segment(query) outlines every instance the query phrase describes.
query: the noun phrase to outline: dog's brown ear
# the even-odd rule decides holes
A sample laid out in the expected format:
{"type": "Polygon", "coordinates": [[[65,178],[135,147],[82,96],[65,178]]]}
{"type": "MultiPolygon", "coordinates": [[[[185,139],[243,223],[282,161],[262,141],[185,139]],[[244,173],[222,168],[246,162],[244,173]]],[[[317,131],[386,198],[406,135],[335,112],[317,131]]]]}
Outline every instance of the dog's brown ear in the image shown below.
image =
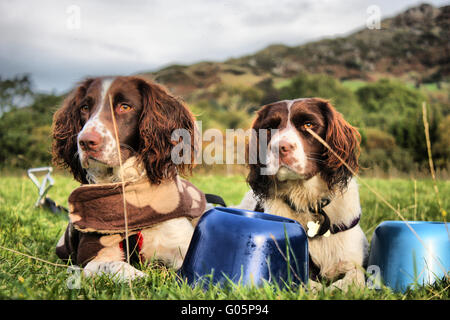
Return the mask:
{"type": "MultiPolygon", "coordinates": [[[[343,117],[327,100],[317,99],[317,102],[327,122],[327,127],[325,135],[325,140],[334,152],[356,173],[358,172],[358,159],[360,151],[360,142],[361,138],[357,129],[350,125],[343,117]]],[[[324,166],[322,172],[322,176],[327,183],[330,189],[334,187],[341,190],[345,188],[353,174],[332,152],[325,148],[324,157],[324,166]]]]}
{"type": "Polygon", "coordinates": [[[195,119],[193,115],[184,103],[167,92],[165,88],[148,80],[139,78],[136,82],[142,98],[143,111],[140,118],[139,127],[140,137],[138,153],[139,160],[144,162],[149,180],[153,183],[160,183],[162,179],[170,178],[178,173],[184,175],[190,174],[194,165],[195,149],[194,137],[195,125],[195,119]],[[179,143],[183,143],[187,154],[182,154],[183,159],[181,162],[172,160],[172,150],[179,143]],[[180,129],[183,132],[187,133],[188,137],[184,136],[177,141],[173,140],[173,133],[180,129]]]}
{"type": "Polygon", "coordinates": [[[78,108],[82,98],[85,94],[88,88],[95,79],[89,78],[85,80],[66,97],[62,105],[55,113],[53,117],[52,132],[53,137],[52,150],[52,160],[54,165],[69,168],[75,179],[82,183],[87,183],[84,172],[79,160],[77,150],[77,135],[80,131],[82,127],[80,115],[78,108]]]}
{"type": "Polygon", "coordinates": [[[273,177],[262,173],[265,166],[261,161],[260,157],[263,158],[266,156],[267,146],[270,140],[270,130],[267,130],[265,139],[260,139],[260,129],[266,129],[263,124],[269,110],[269,106],[264,106],[257,111],[257,115],[253,122],[251,127],[252,133],[250,140],[246,148],[246,159],[249,170],[246,181],[252,189],[255,196],[260,199],[264,199],[269,197],[269,191],[271,190],[274,183],[273,177]]]}

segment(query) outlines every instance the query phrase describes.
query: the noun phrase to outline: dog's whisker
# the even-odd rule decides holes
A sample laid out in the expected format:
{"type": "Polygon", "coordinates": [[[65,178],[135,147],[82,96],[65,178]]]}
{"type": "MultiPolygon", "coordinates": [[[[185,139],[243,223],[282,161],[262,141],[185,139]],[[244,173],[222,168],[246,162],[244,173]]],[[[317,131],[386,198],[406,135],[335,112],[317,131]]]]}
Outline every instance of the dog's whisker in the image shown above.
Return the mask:
{"type": "Polygon", "coordinates": [[[128,145],[129,144],[120,143],[120,147],[122,147],[126,149],[127,149],[133,153],[131,154],[136,154],[137,152],[134,148],[128,145]]]}
{"type": "Polygon", "coordinates": [[[74,163],[80,161],[79,151],[78,150],[73,154],[72,159],[72,163],[74,163]]]}
{"type": "Polygon", "coordinates": [[[315,161],[321,163],[326,163],[326,161],[324,161],[324,160],[312,157],[307,156],[305,157],[309,160],[315,161]]]}

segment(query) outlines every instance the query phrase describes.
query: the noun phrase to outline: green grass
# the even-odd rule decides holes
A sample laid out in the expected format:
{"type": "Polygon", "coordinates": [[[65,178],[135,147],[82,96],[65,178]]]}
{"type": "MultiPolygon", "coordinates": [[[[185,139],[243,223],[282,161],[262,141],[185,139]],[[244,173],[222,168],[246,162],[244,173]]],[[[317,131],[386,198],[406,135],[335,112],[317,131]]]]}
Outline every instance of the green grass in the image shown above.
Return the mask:
{"type": "Polygon", "coordinates": [[[281,79],[283,80],[279,80],[274,83],[274,87],[279,90],[280,89],[287,86],[291,84],[292,80],[290,79],[281,79]]]}
{"type": "Polygon", "coordinates": [[[354,92],[355,91],[364,86],[367,85],[367,82],[363,80],[345,80],[341,82],[343,86],[349,89],[354,92]]]}
{"type": "MultiPolygon", "coordinates": [[[[433,93],[437,93],[440,92],[444,94],[448,93],[448,92],[450,88],[450,84],[447,82],[441,82],[440,87],[439,87],[438,83],[425,83],[421,84],[420,89],[420,90],[429,92],[433,93]]],[[[407,82],[406,85],[411,88],[416,88],[415,84],[411,82],[407,82]]]]}
{"type": "MultiPolygon", "coordinates": [[[[267,284],[259,288],[232,285],[222,288],[212,286],[205,290],[199,287],[192,288],[185,283],[179,282],[174,271],[153,263],[140,267],[150,276],[146,279],[133,282],[131,290],[128,283],[118,284],[104,276],[91,279],[81,279],[80,289],[69,289],[67,284],[72,275],[65,268],[51,265],[0,249],[0,298],[7,299],[188,299],[426,299],[449,299],[448,282],[439,282],[433,286],[424,287],[401,294],[384,287],[380,290],[362,289],[353,288],[345,294],[338,291],[307,292],[302,288],[281,288],[267,284]]],[[[61,263],[53,251],[67,224],[66,218],[41,209],[33,209],[37,194],[37,189],[27,177],[2,175],[0,179],[0,245],[36,257],[55,263],[61,263]]],[[[368,184],[377,190],[409,220],[442,220],[433,189],[431,180],[418,180],[415,194],[414,189],[414,181],[397,179],[388,180],[376,179],[364,179],[368,184]]],[[[248,189],[243,176],[196,175],[189,179],[205,192],[222,195],[227,204],[237,204],[248,189]]],[[[369,240],[377,224],[385,220],[398,220],[397,215],[376,198],[367,188],[361,185],[360,190],[363,213],[361,225],[369,240]]],[[[67,206],[67,197],[77,183],[67,176],[55,175],[55,186],[49,191],[49,196],[60,204],[67,206]]],[[[450,191],[450,182],[439,180],[438,185],[444,209],[449,208],[449,200],[446,196],[450,191]]]]}
{"type": "MultiPolygon", "coordinates": [[[[425,83],[420,85],[420,91],[425,92],[436,94],[447,94],[450,88],[450,84],[447,82],[442,82],[439,87],[437,83],[425,83]]],[[[357,91],[360,88],[368,84],[368,82],[363,80],[353,79],[355,80],[344,80],[340,82],[345,88],[349,89],[353,92],[357,91]]],[[[274,83],[274,87],[278,90],[291,84],[292,79],[281,79],[283,80],[278,80],[274,83]]],[[[404,81],[407,87],[413,89],[417,89],[413,82],[404,81]]]]}

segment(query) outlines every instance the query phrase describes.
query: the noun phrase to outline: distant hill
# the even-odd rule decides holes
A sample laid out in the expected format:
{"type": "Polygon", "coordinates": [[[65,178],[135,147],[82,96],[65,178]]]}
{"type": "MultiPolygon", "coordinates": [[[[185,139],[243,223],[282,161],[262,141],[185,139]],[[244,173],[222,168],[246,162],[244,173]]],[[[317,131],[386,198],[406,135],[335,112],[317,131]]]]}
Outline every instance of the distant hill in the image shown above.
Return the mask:
{"type": "Polygon", "coordinates": [[[189,98],[194,94],[221,84],[253,86],[268,78],[274,81],[275,86],[303,71],[314,73],[324,73],[342,80],[351,79],[374,80],[384,77],[395,77],[416,83],[447,81],[450,75],[450,5],[438,8],[428,4],[421,4],[393,17],[384,19],[381,23],[381,30],[364,28],[348,36],[321,40],[297,46],[273,45],[248,56],[230,59],[224,62],[203,62],[191,65],[172,65],[155,72],[142,73],[146,76],[166,85],[172,92],[185,98],[189,98]]]}

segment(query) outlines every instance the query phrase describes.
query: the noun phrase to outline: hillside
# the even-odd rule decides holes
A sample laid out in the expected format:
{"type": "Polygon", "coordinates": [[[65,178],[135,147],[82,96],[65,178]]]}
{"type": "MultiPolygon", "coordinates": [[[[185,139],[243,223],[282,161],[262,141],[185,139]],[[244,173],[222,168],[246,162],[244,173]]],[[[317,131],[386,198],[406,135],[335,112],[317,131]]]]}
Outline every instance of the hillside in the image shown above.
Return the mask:
{"type": "Polygon", "coordinates": [[[173,65],[154,72],[144,73],[144,75],[166,85],[172,91],[188,100],[206,89],[222,84],[238,86],[253,86],[267,78],[273,79],[275,86],[303,71],[314,73],[324,73],[341,80],[358,79],[370,81],[389,76],[415,83],[435,82],[448,80],[450,73],[450,6],[437,8],[427,4],[422,4],[393,17],[382,20],[380,30],[369,30],[364,26],[358,31],[345,37],[321,40],[297,46],[273,45],[251,55],[230,59],[224,62],[203,62],[187,66],[173,65]]]}

